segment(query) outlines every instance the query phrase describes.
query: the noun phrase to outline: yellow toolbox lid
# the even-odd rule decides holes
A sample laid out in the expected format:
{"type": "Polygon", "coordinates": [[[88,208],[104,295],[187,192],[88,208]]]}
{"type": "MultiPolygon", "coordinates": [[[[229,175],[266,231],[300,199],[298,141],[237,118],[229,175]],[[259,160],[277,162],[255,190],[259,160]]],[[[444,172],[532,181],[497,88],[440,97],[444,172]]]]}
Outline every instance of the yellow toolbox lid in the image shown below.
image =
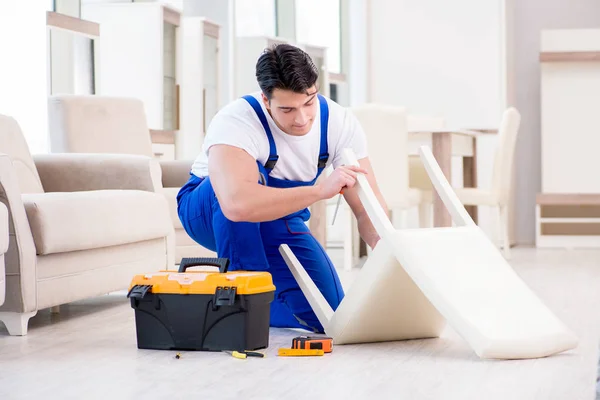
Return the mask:
{"type": "Polygon", "coordinates": [[[249,295],[275,291],[275,287],[273,283],[271,274],[265,272],[243,271],[238,271],[222,273],[217,272],[197,271],[190,271],[182,273],[171,271],[163,271],[155,273],[139,275],[135,276],[131,282],[130,289],[137,285],[145,285],[152,286],[151,293],[180,294],[215,294],[215,290],[219,287],[223,288],[228,287],[236,287],[237,294],[242,295],[249,295]]]}

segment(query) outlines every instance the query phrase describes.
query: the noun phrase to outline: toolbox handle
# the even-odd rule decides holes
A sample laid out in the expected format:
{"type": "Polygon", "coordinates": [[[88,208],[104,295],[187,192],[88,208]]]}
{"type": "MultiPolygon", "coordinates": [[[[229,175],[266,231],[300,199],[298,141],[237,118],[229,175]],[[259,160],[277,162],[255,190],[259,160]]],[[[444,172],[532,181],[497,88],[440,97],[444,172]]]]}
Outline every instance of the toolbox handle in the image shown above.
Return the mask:
{"type": "Polygon", "coordinates": [[[183,258],[180,263],[179,269],[179,273],[185,272],[188,267],[201,266],[211,266],[218,267],[220,273],[227,273],[230,262],[228,258],[207,258],[201,257],[199,258],[183,258]]]}

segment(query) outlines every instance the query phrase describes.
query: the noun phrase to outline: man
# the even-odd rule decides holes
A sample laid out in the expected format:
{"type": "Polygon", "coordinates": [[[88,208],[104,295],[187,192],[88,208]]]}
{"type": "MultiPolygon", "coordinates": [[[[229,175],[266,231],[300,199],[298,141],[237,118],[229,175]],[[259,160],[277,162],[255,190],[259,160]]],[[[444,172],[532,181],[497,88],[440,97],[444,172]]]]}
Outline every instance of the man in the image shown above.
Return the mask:
{"type": "Polygon", "coordinates": [[[234,101],[219,111],[210,124],[201,154],[193,164],[190,181],[178,193],[178,213],[186,232],[201,245],[230,260],[230,270],[254,270],[270,272],[276,287],[275,299],[271,306],[271,326],[303,328],[322,333],[322,327],[277,249],[283,243],[289,245],[333,309],[337,308],[344,295],[337,273],[325,251],[310,233],[306,223],[310,215],[307,207],[318,201],[332,198],[342,191],[357,218],[360,234],[367,244],[374,248],[379,239],[357,195],[355,185],[357,173],[364,173],[387,211],[385,204],[378,190],[367,155],[366,137],[356,118],[346,109],[318,94],[318,71],[308,55],[294,46],[282,44],[267,50],[260,57],[256,66],[256,75],[261,91],[234,101]],[[342,166],[341,153],[344,148],[353,148],[361,166],[342,166]],[[332,164],[335,170],[316,185],[316,180],[325,168],[332,164]]]}

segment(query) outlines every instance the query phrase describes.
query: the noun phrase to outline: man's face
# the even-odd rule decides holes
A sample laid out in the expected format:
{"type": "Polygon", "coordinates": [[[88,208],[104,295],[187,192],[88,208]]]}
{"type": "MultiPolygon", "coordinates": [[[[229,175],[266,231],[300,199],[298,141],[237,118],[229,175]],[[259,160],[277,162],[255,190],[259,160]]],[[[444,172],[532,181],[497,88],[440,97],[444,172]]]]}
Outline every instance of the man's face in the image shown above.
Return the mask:
{"type": "Polygon", "coordinates": [[[318,108],[318,104],[317,91],[315,85],[304,93],[297,93],[288,90],[274,89],[270,103],[265,95],[262,96],[264,102],[272,117],[280,129],[291,135],[300,136],[307,134],[311,130],[318,108]]]}

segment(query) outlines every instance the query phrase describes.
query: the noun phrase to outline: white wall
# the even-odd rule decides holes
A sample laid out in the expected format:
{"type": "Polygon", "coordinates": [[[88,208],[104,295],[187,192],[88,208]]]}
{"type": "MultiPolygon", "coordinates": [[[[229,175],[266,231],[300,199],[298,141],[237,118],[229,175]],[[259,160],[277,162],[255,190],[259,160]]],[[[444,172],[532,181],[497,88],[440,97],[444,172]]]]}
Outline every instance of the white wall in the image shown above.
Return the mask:
{"type": "Polygon", "coordinates": [[[600,28],[600,1],[596,0],[528,0],[516,2],[514,14],[515,26],[515,53],[516,105],[522,116],[521,129],[516,150],[516,168],[518,172],[516,182],[516,201],[517,205],[516,226],[516,238],[519,243],[533,244],[535,240],[535,219],[534,215],[535,197],[541,188],[540,123],[540,74],[539,55],[541,30],[550,29],[600,28]]]}
{"type": "Polygon", "coordinates": [[[327,47],[327,68],[329,72],[340,73],[341,69],[340,36],[340,7],[339,0],[301,0],[296,2],[296,42],[304,44],[327,47]]]}
{"type": "MultiPolygon", "coordinates": [[[[445,117],[448,128],[497,128],[506,103],[505,29],[505,0],[455,0],[451,2],[443,0],[371,0],[367,12],[368,30],[367,35],[368,63],[367,97],[370,101],[406,106],[409,113],[445,117]]],[[[490,188],[496,137],[484,137],[478,142],[478,187],[490,188]]],[[[479,219],[480,226],[492,237],[495,233],[495,219],[487,208],[480,208],[479,219]]],[[[460,186],[462,173],[460,160],[454,160],[452,182],[460,186]]]]}
{"type": "Polygon", "coordinates": [[[47,93],[48,87],[46,19],[47,2],[37,1],[0,1],[0,53],[2,57],[0,64],[0,114],[8,115],[14,117],[21,126],[32,153],[48,152],[47,125],[47,93]]]}
{"type": "Polygon", "coordinates": [[[372,100],[405,105],[416,113],[431,113],[445,116],[449,126],[469,125],[474,126],[496,126],[502,106],[499,86],[501,59],[499,49],[501,0],[484,1],[472,0],[455,0],[451,2],[443,0],[371,0],[371,57],[370,96],[372,100]]]}
{"type": "Polygon", "coordinates": [[[235,27],[237,36],[276,36],[276,12],[274,0],[235,0],[235,27]]]}

